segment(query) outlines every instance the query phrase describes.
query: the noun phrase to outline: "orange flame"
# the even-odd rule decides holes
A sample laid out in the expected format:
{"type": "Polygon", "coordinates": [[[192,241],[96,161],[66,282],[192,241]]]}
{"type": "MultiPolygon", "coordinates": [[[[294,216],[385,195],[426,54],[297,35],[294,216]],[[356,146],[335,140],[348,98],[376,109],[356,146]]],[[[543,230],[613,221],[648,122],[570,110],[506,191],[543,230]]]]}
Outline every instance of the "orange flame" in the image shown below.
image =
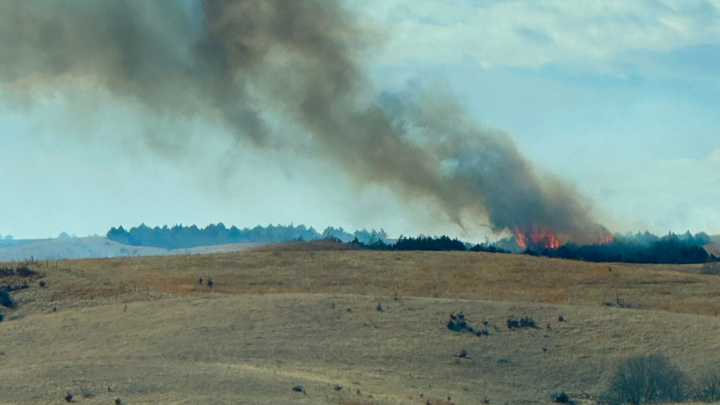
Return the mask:
{"type": "Polygon", "coordinates": [[[527,248],[527,244],[525,239],[525,235],[516,228],[515,230],[516,242],[519,246],[525,249],[527,248]]]}
{"type": "Polygon", "coordinates": [[[559,248],[561,244],[559,240],[555,235],[548,231],[541,231],[537,232],[533,232],[529,235],[535,245],[547,248],[555,249],[559,248]]]}
{"type": "Polygon", "coordinates": [[[516,243],[525,250],[528,246],[528,240],[532,241],[532,244],[536,247],[550,248],[555,249],[561,246],[560,240],[552,233],[548,231],[537,231],[525,232],[521,231],[516,227],[514,231],[516,243]]]}
{"type": "MultiPolygon", "coordinates": [[[[534,230],[530,231],[522,231],[518,228],[515,228],[513,232],[515,236],[516,243],[523,249],[527,249],[530,243],[534,249],[543,248],[555,249],[559,248],[562,244],[559,238],[553,233],[547,230],[542,230],[538,231],[534,230]]],[[[602,233],[594,242],[590,242],[590,244],[602,244],[610,242],[614,240],[614,236],[608,232],[609,233],[602,233]]]]}

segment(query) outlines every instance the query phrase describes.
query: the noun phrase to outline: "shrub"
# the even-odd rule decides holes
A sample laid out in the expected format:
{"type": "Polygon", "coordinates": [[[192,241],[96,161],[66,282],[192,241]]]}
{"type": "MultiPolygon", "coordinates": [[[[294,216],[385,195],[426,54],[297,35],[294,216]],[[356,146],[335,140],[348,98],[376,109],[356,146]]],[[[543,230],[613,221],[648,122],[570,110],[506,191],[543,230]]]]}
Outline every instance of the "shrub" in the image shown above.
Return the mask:
{"type": "Polygon", "coordinates": [[[463,321],[464,325],[461,324],[452,320],[450,320],[447,325],[447,327],[449,330],[456,331],[461,331],[465,330],[465,326],[468,325],[464,322],[463,321]]]}
{"type": "Polygon", "coordinates": [[[19,291],[24,289],[28,289],[30,287],[26,280],[22,285],[15,285],[7,284],[3,289],[7,292],[19,291]]]}
{"type": "Polygon", "coordinates": [[[4,319],[4,316],[0,310],[0,321],[1,323],[4,319]]]}
{"type": "Polygon", "coordinates": [[[698,384],[696,388],[696,399],[701,401],[710,403],[715,402],[720,402],[720,373],[718,374],[713,374],[705,376],[698,384]]]}
{"type": "Polygon", "coordinates": [[[31,269],[25,265],[21,266],[18,266],[16,270],[16,274],[21,277],[31,277],[35,276],[39,274],[38,272],[31,269]]]}
{"type": "Polygon", "coordinates": [[[9,308],[14,308],[16,304],[15,303],[10,295],[7,291],[4,291],[0,290],[0,305],[9,308]]]}
{"type": "Polygon", "coordinates": [[[564,392],[553,394],[552,399],[553,397],[553,402],[565,404],[574,404],[575,402],[570,398],[568,394],[563,391],[564,392]]]}
{"type": "Polygon", "coordinates": [[[607,402],[612,405],[629,404],[639,405],[649,403],[683,402],[687,399],[691,384],[689,377],[666,357],[661,355],[652,355],[628,358],[620,364],[612,378],[606,398],[607,402]]]}
{"type": "Polygon", "coordinates": [[[714,275],[720,275],[720,262],[716,261],[708,261],[702,266],[701,270],[701,274],[714,275]]]}
{"type": "Polygon", "coordinates": [[[537,329],[541,328],[538,326],[533,318],[529,316],[527,316],[520,319],[520,326],[525,328],[528,327],[537,329]]]}
{"type": "Polygon", "coordinates": [[[490,336],[491,334],[491,333],[487,328],[479,331],[476,331],[476,335],[479,336],[490,336]]]}
{"type": "Polygon", "coordinates": [[[507,323],[508,329],[518,328],[531,328],[540,329],[536,322],[533,318],[529,316],[525,316],[519,320],[512,318],[508,318],[507,323]]]}
{"type": "Polygon", "coordinates": [[[455,321],[451,320],[447,323],[447,328],[453,331],[467,331],[475,333],[474,332],[474,328],[467,323],[466,321],[462,320],[455,321]]]}

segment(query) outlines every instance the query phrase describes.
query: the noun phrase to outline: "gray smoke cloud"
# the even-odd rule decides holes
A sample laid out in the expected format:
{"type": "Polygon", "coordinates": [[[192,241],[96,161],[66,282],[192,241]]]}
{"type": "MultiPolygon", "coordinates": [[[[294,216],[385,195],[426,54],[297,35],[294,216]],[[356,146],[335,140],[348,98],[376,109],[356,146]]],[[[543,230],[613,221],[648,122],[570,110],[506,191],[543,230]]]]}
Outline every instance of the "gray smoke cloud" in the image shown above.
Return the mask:
{"type": "Polygon", "coordinates": [[[273,134],[267,121],[268,114],[280,117],[311,137],[316,152],[340,165],[359,182],[386,184],[404,198],[432,198],[458,225],[473,226],[485,217],[494,231],[509,230],[526,234],[544,229],[560,235],[562,239],[588,242],[607,232],[591,218],[589,204],[562,181],[540,172],[522,156],[507,133],[478,126],[450,94],[417,85],[402,93],[374,95],[365,70],[364,55],[382,43],[383,32],[364,24],[337,1],[313,0],[292,1],[280,0],[0,0],[0,89],[17,94],[38,94],[60,83],[83,83],[106,91],[114,98],[139,104],[153,118],[171,115],[207,120],[223,126],[235,136],[259,147],[270,147],[273,134]],[[469,212],[478,222],[464,225],[460,218],[469,212]]]}

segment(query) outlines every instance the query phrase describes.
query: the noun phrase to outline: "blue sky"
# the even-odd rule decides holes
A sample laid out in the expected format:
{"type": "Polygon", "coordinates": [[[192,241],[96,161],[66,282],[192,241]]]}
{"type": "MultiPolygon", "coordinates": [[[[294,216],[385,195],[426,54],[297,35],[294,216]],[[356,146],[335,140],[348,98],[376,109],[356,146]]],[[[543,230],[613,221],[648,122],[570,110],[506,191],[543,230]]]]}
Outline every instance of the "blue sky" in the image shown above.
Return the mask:
{"type": "MultiPolygon", "coordinates": [[[[720,232],[720,1],[666,0],[613,1],[517,0],[501,1],[373,0],[345,3],[385,35],[384,44],[368,53],[369,70],[377,91],[401,89],[410,80],[420,77],[446,81],[474,118],[486,125],[510,132],[522,152],[538,166],[573,183],[580,192],[594,200],[595,215],[613,231],[694,232],[720,232]]],[[[476,239],[484,237],[484,229],[462,231],[421,203],[406,209],[382,186],[357,186],[328,163],[290,150],[262,151],[226,140],[220,129],[193,123],[184,129],[192,146],[174,154],[157,155],[136,133],[175,129],[168,123],[141,124],[141,114],[100,92],[79,100],[60,90],[40,103],[20,107],[1,102],[9,95],[0,85],[0,189],[5,191],[0,207],[0,234],[21,237],[49,237],[64,231],[81,235],[106,232],[110,226],[120,225],[224,222],[241,226],[274,223],[305,223],[312,226],[383,227],[393,236],[415,233],[448,233],[476,239]],[[76,111],[81,109],[84,119],[76,121],[76,111]]]]}
{"type": "Polygon", "coordinates": [[[555,174],[573,181],[579,190],[595,200],[598,213],[616,231],[647,229],[657,232],[686,230],[720,232],[720,74],[720,1],[462,1],[419,1],[412,3],[391,2],[365,10],[394,29],[373,72],[376,80],[387,87],[417,75],[444,75],[475,117],[489,126],[498,127],[510,132],[523,152],[536,163],[555,174]]]}

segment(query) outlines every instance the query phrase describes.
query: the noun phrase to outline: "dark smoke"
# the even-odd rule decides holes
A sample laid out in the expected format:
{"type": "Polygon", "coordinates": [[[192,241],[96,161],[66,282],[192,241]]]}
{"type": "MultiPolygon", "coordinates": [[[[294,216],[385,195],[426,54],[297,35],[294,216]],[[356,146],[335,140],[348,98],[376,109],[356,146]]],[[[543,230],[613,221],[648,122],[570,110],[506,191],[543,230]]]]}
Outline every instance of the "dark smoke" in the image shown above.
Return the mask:
{"type": "Polygon", "coordinates": [[[477,126],[451,96],[419,87],[401,94],[383,95],[374,102],[362,57],[381,42],[383,34],[363,24],[336,1],[310,0],[62,0],[0,0],[0,87],[8,93],[33,95],[52,90],[59,84],[83,83],[103,90],[122,101],[137,103],[156,118],[171,115],[217,122],[239,138],[248,139],[258,147],[268,147],[272,134],[266,119],[267,114],[281,117],[312,137],[317,152],[339,164],[358,181],[387,184],[405,198],[428,197],[439,203],[451,218],[460,225],[463,214],[475,215],[479,225],[481,216],[487,217],[493,230],[549,230],[574,241],[605,231],[590,218],[590,207],[575,191],[554,177],[540,173],[521,155],[507,133],[477,126]]]}

